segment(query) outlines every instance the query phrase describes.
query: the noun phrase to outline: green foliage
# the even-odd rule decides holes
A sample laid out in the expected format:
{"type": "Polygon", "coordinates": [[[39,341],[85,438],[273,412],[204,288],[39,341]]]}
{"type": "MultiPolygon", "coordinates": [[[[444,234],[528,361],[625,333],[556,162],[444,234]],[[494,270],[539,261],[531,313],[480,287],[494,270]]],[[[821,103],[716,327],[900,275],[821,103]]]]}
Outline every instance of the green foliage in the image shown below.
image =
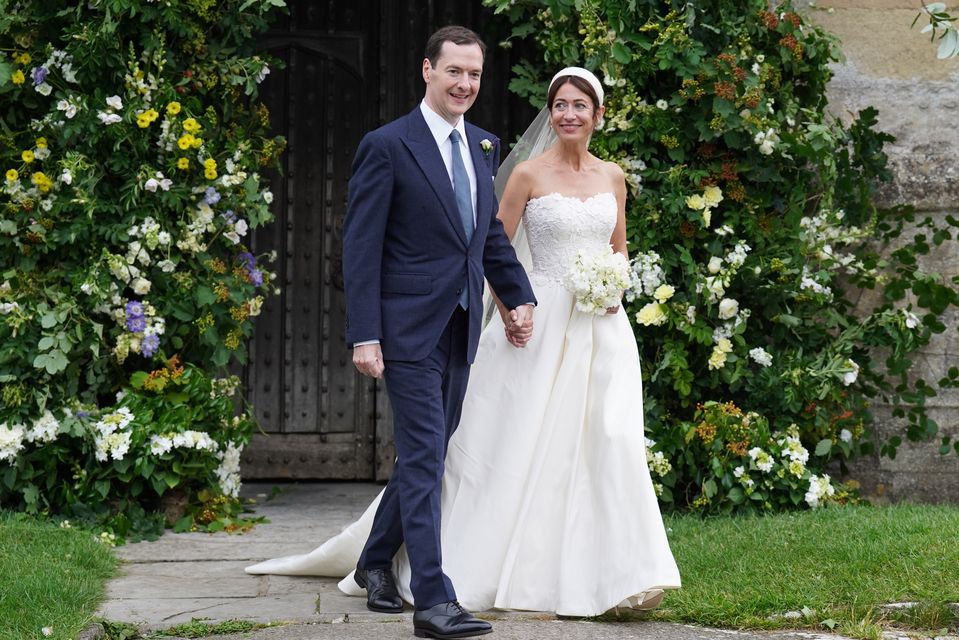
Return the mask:
{"type": "Polygon", "coordinates": [[[34,640],[48,636],[42,631],[46,628],[51,638],[77,638],[82,630],[93,620],[93,616],[105,593],[105,582],[115,574],[117,563],[108,545],[102,544],[90,531],[24,515],[0,511],[0,572],[7,576],[0,591],[0,616],[3,640],[34,640]]]}
{"type": "Polygon", "coordinates": [[[274,277],[244,245],[249,231],[270,221],[272,195],[259,171],[274,167],[285,141],[268,136],[269,113],[257,100],[257,85],[269,71],[270,60],[252,53],[253,39],[282,0],[151,2],[144,0],[102,0],[68,4],[36,0],[13,4],[0,18],[0,171],[0,434],[0,503],[35,512],[62,512],[98,518],[119,535],[153,530],[160,499],[174,489],[195,501],[199,490],[214,488],[233,498],[238,488],[238,455],[255,426],[248,413],[234,418],[237,380],[221,377],[229,367],[246,361],[246,343],[274,277]]]}
{"type": "MultiPolygon", "coordinates": [[[[891,404],[909,440],[929,439],[939,431],[924,405],[937,390],[912,372],[916,353],[946,328],[939,317],[959,304],[955,285],[922,268],[921,257],[956,236],[959,220],[920,220],[908,206],[879,211],[872,203],[875,184],[890,177],[882,146],[892,138],[875,130],[877,112],[869,107],[845,123],[826,112],[825,87],[831,75],[829,64],[840,59],[837,39],[799,16],[786,1],[771,11],[763,0],[742,3],[592,0],[486,0],[515,26],[512,38],[533,38],[543,59],[518,65],[510,88],[542,107],[549,78],[563,65],[591,68],[606,85],[604,124],[592,137],[591,152],[622,166],[632,195],[627,205],[627,236],[634,259],[634,285],[627,294],[644,363],[646,430],[671,467],[657,487],[664,502],[711,511],[765,510],[837,500],[825,468],[872,448],[870,403],[891,404]],[[697,431],[712,407],[727,405],[756,418],[743,445],[719,438],[706,442],[697,431]],[[792,460],[778,442],[794,432],[809,458],[803,475],[775,476],[792,460]],[[776,458],[770,472],[755,473],[755,459],[747,453],[756,446],[776,458]],[[822,500],[805,500],[822,483],[822,500]],[[750,471],[740,478],[731,474],[738,466],[750,471]],[[747,478],[758,484],[748,496],[747,478]]],[[[902,437],[880,443],[882,454],[894,456],[902,437]]]]}

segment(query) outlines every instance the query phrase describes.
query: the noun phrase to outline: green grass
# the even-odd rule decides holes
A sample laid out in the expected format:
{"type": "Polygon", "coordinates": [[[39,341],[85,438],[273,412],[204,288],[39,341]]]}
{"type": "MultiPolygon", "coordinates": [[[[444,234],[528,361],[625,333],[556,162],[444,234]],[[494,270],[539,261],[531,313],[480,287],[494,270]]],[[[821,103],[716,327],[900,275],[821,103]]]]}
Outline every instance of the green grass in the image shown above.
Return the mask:
{"type": "Polygon", "coordinates": [[[683,589],[668,593],[661,609],[653,615],[658,619],[692,622],[713,626],[753,628],[806,627],[831,630],[859,637],[878,637],[882,628],[892,627],[931,631],[957,628],[959,617],[949,604],[959,602],[959,508],[901,504],[887,507],[842,507],[774,516],[702,519],[694,516],[669,516],[670,543],[680,569],[683,589]],[[884,605],[899,602],[920,603],[911,609],[889,610],[884,605]],[[803,612],[800,619],[781,618],[782,613],[803,612]]]}
{"type": "Polygon", "coordinates": [[[116,562],[109,548],[96,541],[90,532],[76,529],[63,529],[54,524],[0,512],[0,629],[3,640],[73,639],[91,622],[97,606],[102,600],[106,582],[115,572],[116,562]],[[49,637],[42,633],[44,626],[53,630],[49,637]]]}

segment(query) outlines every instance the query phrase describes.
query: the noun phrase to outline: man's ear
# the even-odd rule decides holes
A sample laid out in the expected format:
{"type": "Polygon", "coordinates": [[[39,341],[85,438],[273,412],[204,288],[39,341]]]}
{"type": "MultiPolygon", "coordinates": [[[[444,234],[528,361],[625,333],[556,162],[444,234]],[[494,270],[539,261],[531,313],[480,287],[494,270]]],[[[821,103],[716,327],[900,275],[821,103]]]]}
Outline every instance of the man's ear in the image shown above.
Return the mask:
{"type": "Polygon", "coordinates": [[[424,58],[422,68],[422,73],[424,82],[428,84],[430,80],[429,78],[429,74],[432,69],[432,66],[428,58],[424,58]]]}

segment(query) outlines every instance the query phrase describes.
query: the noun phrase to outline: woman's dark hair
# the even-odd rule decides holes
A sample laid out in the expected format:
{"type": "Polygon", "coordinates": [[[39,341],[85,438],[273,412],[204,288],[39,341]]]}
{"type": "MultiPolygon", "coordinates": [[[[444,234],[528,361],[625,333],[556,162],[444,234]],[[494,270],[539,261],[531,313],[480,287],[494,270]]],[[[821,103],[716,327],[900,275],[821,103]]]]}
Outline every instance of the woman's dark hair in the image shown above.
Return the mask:
{"type": "Polygon", "coordinates": [[[566,75],[558,78],[552,83],[549,89],[547,99],[547,108],[552,109],[556,94],[562,85],[569,83],[589,96],[595,110],[599,110],[600,102],[596,92],[591,84],[586,80],[578,76],[566,75]]]}
{"type": "Polygon", "coordinates": [[[486,46],[478,34],[468,28],[456,25],[450,25],[440,29],[432,34],[427,43],[425,51],[425,56],[430,62],[431,66],[435,67],[444,42],[451,42],[457,45],[467,45],[478,44],[485,60],[486,46]]]}

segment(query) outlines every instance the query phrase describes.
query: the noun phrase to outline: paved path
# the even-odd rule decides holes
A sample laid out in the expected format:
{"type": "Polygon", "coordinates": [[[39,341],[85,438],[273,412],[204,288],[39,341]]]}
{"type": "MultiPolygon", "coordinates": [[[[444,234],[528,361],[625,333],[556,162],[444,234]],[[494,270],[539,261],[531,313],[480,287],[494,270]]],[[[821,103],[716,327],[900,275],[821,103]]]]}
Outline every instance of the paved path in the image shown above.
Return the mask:
{"type": "MultiPolygon", "coordinates": [[[[361,483],[330,483],[283,485],[281,494],[271,500],[265,500],[273,485],[247,483],[243,494],[258,499],[257,513],[271,520],[242,535],[192,533],[188,534],[165,534],[159,540],[125,545],[116,550],[123,563],[119,576],[108,584],[108,597],[97,615],[109,620],[133,623],[145,630],[161,629],[198,619],[216,623],[232,619],[289,624],[240,634],[214,636],[218,640],[321,640],[373,639],[384,640],[412,638],[411,612],[393,615],[368,612],[362,598],[347,597],[336,589],[336,579],[320,578],[246,575],[242,568],[263,559],[308,551],[358,517],[380,487],[361,483]]],[[[551,615],[522,612],[490,611],[480,615],[495,622],[491,639],[584,640],[641,639],[672,640],[813,640],[819,638],[837,640],[842,636],[803,632],[740,632],[647,621],[603,623],[555,618],[551,615]]]]}

